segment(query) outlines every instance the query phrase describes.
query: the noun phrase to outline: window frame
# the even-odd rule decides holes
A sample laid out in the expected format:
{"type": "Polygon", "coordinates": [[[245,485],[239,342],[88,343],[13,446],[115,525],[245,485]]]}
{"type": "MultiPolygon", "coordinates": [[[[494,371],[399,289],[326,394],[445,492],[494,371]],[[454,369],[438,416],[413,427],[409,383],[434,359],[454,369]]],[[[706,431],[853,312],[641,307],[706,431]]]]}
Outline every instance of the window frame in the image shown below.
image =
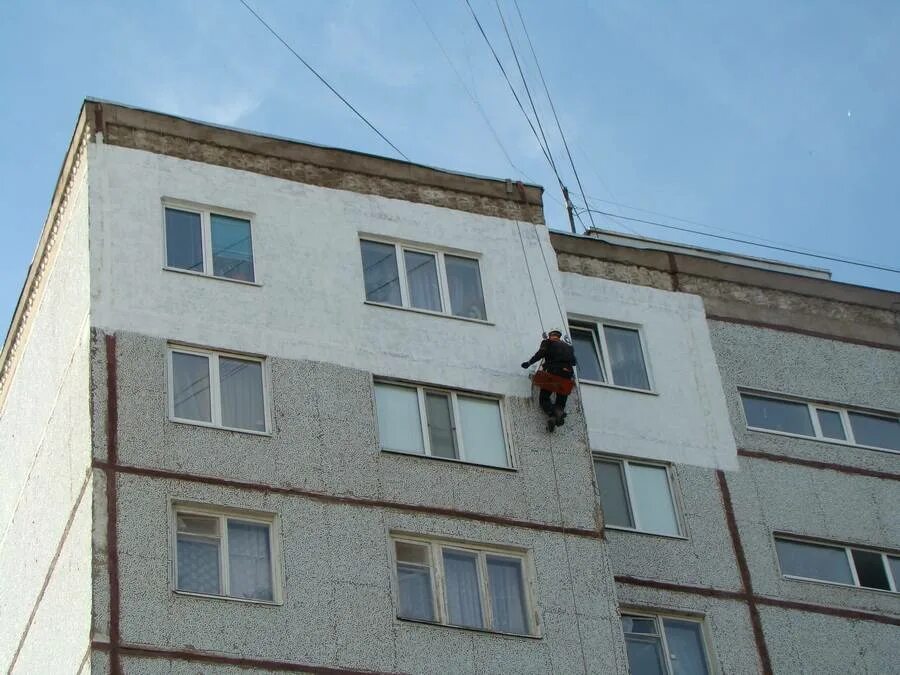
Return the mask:
{"type": "Polygon", "coordinates": [[[279,514],[175,499],[169,499],[169,584],[171,592],[180,595],[274,606],[284,605],[284,596],[282,542],[279,514]],[[257,524],[262,524],[268,526],[272,588],[272,600],[249,598],[228,595],[230,583],[229,565],[228,532],[227,524],[229,519],[257,524]],[[222,594],[212,594],[180,589],[178,587],[178,524],[177,519],[179,514],[217,518],[219,530],[219,571],[222,594]]]}
{"type": "Polygon", "coordinates": [[[359,232],[358,241],[360,249],[364,241],[378,244],[394,246],[400,290],[401,304],[399,305],[371,300],[366,297],[365,282],[365,270],[363,270],[363,300],[365,304],[409,311],[492,325],[485,289],[482,257],[475,253],[444,248],[418,243],[403,241],[359,232]],[[468,259],[477,263],[481,288],[482,302],[485,309],[485,318],[468,317],[454,314],[452,310],[445,260],[445,256],[468,259]],[[410,304],[410,294],[405,255],[408,252],[434,256],[436,263],[436,270],[441,307],[440,311],[415,307],[410,304]]]}
{"type": "Polygon", "coordinates": [[[754,432],[771,434],[814,441],[896,454],[900,454],[900,450],[857,443],[850,419],[850,413],[854,413],[896,421],[900,426],[900,414],[816,401],[786,394],[739,387],[740,409],[746,429],[754,432]],[[743,401],[744,395],[752,397],[805,405],[812,424],[814,435],[808,435],[796,432],[789,432],[752,426],[748,420],[743,401]],[[843,430],[846,438],[842,440],[823,435],[818,414],[819,410],[839,414],[843,430]]]}
{"type": "Polygon", "coordinates": [[[808,582],[881,593],[900,594],[900,578],[895,580],[890,563],[889,558],[900,558],[900,552],[893,552],[868,546],[822,540],[784,532],[773,532],[772,537],[777,569],[781,578],[793,581],[808,582]],[[784,573],[776,545],[778,540],[794,542],[811,546],[843,550],[847,559],[853,584],[849,584],[817,578],[784,573]],[[876,554],[880,556],[889,588],[883,589],[860,585],[859,577],[852,551],[857,551],[876,554]]]}
{"type": "MultiPolygon", "coordinates": [[[[688,539],[685,519],[682,514],[683,508],[673,465],[662,461],[637,459],[626,456],[608,454],[593,452],[591,470],[595,471],[594,465],[596,461],[614,462],[620,464],[626,492],[627,504],[628,509],[635,527],[608,524],[604,519],[603,529],[610,529],[636,533],[645,535],[684,540],[688,539]],[[679,533],[675,534],[656,532],[639,528],[637,515],[633,505],[631,480],[628,465],[635,464],[664,469],[666,474],[676,525],[679,533]]],[[[602,502],[599,492],[599,486],[596,486],[596,497],[602,507],[602,502]]]]}
{"type": "Polygon", "coordinates": [[[422,383],[372,376],[372,399],[376,428],[376,434],[381,452],[464,464],[502,470],[512,471],[516,470],[505,408],[505,400],[503,396],[444,387],[422,383]],[[378,384],[414,389],[417,395],[420,429],[424,449],[422,454],[389,448],[380,445],[380,424],[377,411],[377,395],[376,388],[378,384]],[[481,399],[497,403],[500,416],[501,429],[506,453],[506,467],[477,462],[466,458],[458,399],[458,395],[466,398],[481,399]],[[459,458],[444,457],[432,454],[426,407],[426,395],[430,393],[448,396],[450,400],[451,425],[454,436],[454,440],[459,458]]]}
{"type": "Polygon", "coordinates": [[[222,208],[169,198],[163,198],[162,203],[162,267],[164,271],[168,271],[253,286],[263,286],[258,280],[258,269],[256,251],[254,246],[255,214],[227,208],[222,208]],[[211,221],[212,215],[220,215],[226,217],[245,220],[249,223],[253,270],[254,279],[251,281],[213,274],[214,262],[212,243],[212,228],[211,221]],[[166,209],[171,209],[195,214],[200,216],[201,229],[201,244],[203,263],[203,272],[168,265],[168,251],[166,209]]]}
{"type": "Polygon", "coordinates": [[[535,573],[531,552],[524,548],[493,545],[393,530],[389,532],[388,540],[392,579],[395,620],[479,632],[535,639],[542,638],[540,618],[536,602],[535,573]],[[521,566],[523,594],[528,633],[513,633],[493,628],[493,610],[487,570],[487,556],[502,557],[518,560],[521,566]],[[399,616],[400,600],[400,588],[398,576],[398,563],[395,546],[396,542],[427,546],[429,553],[434,616],[434,621],[399,616]],[[442,553],[444,549],[475,555],[482,616],[484,627],[463,626],[449,623],[446,578],[442,553]]]}
{"type": "Polygon", "coordinates": [[[595,351],[600,367],[601,373],[607,380],[602,381],[583,379],[578,373],[578,369],[576,365],[576,377],[579,383],[616,389],[652,395],[658,395],[649,358],[649,352],[643,326],[626,322],[596,318],[591,318],[569,315],[567,319],[567,325],[570,336],[574,330],[590,331],[594,343],[595,351]],[[613,381],[613,372],[612,365],[609,359],[609,350],[604,330],[605,326],[635,331],[638,335],[648,387],[645,389],[618,384],[613,381]]]}
{"type": "Polygon", "coordinates": [[[169,342],[166,348],[167,380],[167,408],[169,421],[180,424],[186,424],[262,436],[272,436],[271,406],[269,360],[264,356],[169,342]],[[258,430],[227,426],[222,423],[221,389],[219,357],[231,358],[260,363],[261,367],[263,406],[265,430],[258,430]],[[210,422],[175,416],[174,387],[174,369],[173,356],[175,352],[206,357],[208,361],[210,384],[210,422]]]}
{"type": "MultiPolygon", "coordinates": [[[[622,606],[619,611],[620,617],[625,616],[652,620],[656,627],[665,662],[665,667],[668,674],[673,672],[670,653],[664,623],[666,619],[699,624],[702,638],[704,656],[708,673],[712,675],[716,675],[719,671],[713,658],[713,644],[708,624],[704,616],[700,616],[636,608],[629,606],[622,606]]],[[[626,634],[620,620],[623,637],[627,640],[626,634]]]]}

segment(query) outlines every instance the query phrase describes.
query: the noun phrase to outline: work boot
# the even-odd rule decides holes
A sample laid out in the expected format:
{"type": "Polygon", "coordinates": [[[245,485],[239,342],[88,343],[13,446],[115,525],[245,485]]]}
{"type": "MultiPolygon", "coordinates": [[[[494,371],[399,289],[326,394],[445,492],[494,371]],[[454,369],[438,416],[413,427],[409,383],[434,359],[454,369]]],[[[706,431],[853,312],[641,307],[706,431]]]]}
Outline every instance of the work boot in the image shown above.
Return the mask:
{"type": "Polygon", "coordinates": [[[556,426],[561,426],[564,424],[567,414],[562,410],[558,408],[554,408],[552,420],[553,419],[556,426]]]}
{"type": "Polygon", "coordinates": [[[555,429],[557,425],[556,420],[554,417],[549,417],[547,421],[547,428],[548,432],[553,432],[555,429]]]}

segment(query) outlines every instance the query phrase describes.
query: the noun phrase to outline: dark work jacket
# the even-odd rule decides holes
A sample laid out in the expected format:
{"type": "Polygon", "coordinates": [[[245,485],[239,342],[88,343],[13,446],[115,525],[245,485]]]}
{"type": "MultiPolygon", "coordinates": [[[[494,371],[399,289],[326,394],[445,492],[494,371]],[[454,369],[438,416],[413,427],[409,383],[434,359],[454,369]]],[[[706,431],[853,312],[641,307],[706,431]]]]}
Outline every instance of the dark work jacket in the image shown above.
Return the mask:
{"type": "Polygon", "coordinates": [[[527,363],[530,365],[542,359],[544,360],[543,368],[552,373],[566,377],[573,377],[573,370],[577,363],[573,347],[564,341],[546,339],[541,342],[539,349],[527,363]]]}

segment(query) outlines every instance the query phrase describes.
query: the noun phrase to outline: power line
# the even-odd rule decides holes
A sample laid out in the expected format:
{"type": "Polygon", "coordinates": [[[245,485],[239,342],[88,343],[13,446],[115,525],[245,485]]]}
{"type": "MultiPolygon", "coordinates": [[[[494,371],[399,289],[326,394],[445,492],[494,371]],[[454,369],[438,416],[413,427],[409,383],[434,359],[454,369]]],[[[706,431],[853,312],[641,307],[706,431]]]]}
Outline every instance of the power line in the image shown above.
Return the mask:
{"type": "Polygon", "coordinates": [[[765,244],[743,239],[714,234],[697,230],[661,223],[654,221],[615,214],[600,210],[594,210],[595,213],[612,216],[626,220],[664,228],[743,244],[820,259],[872,269],[900,274],[900,269],[877,264],[851,260],[839,257],[812,253],[790,248],[765,244]]]}
{"type": "Polygon", "coordinates": [[[245,0],[238,0],[242,5],[318,79],[351,110],[372,130],[406,161],[410,162],[411,160],[379,130],[357,109],[343,96],[321,75],[268,24],[245,0]]]}
{"type": "MultiPolygon", "coordinates": [[[[538,71],[539,75],[559,132],[563,142],[570,165],[583,198],[584,189],[578,173],[557,113],[546,81],[543,74],[534,46],[527,29],[524,18],[518,3],[518,0],[514,0],[514,5],[518,14],[521,24],[538,71]]],[[[590,211],[586,199],[584,208],[588,209],[588,213],[592,227],[596,227],[594,222],[593,215],[590,211]]]]}

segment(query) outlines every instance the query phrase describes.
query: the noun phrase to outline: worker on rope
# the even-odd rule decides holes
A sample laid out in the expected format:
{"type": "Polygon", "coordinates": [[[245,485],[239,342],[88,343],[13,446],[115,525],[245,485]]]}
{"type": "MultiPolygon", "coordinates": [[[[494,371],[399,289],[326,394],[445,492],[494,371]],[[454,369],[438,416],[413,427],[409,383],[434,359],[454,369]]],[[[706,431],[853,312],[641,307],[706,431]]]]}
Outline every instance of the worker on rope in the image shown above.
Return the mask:
{"type": "Polygon", "coordinates": [[[539,403],[542,409],[548,416],[547,429],[552,432],[557,427],[565,423],[565,407],[568,396],[573,386],[574,368],[577,364],[573,348],[568,338],[558,329],[554,329],[545,334],[538,350],[529,360],[522,363],[522,368],[528,368],[534,363],[543,359],[542,369],[535,374],[534,385],[540,387],[539,403]],[[551,402],[551,396],[555,392],[555,400],[551,402]]]}

